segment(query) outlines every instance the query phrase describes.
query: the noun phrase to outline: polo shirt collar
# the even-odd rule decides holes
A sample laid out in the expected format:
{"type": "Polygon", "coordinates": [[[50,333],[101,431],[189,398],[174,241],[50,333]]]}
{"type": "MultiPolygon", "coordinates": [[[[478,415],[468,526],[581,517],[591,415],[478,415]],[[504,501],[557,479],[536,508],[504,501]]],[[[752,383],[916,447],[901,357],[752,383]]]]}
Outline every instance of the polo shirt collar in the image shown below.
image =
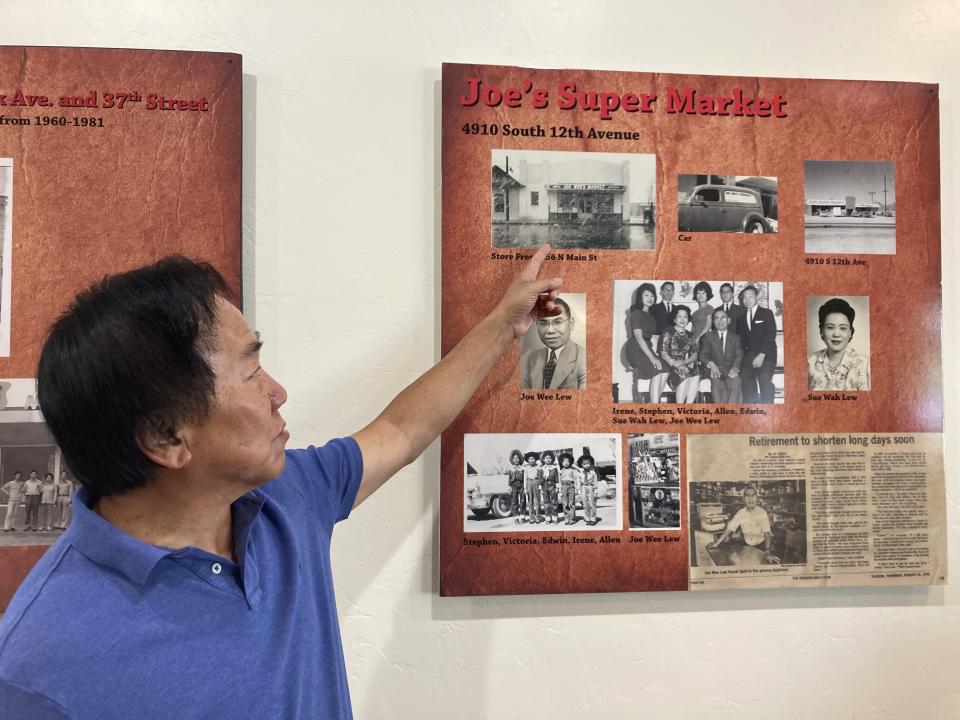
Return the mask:
{"type": "MultiPolygon", "coordinates": [[[[93,511],[91,497],[87,489],[82,486],[77,490],[73,503],[73,519],[64,537],[82,554],[92,561],[117,571],[139,585],[144,586],[155,568],[160,561],[178,551],[145,543],[129,535],[93,511]]],[[[235,552],[241,562],[246,553],[250,527],[262,508],[265,497],[254,490],[233,503],[233,524],[235,552]]]]}

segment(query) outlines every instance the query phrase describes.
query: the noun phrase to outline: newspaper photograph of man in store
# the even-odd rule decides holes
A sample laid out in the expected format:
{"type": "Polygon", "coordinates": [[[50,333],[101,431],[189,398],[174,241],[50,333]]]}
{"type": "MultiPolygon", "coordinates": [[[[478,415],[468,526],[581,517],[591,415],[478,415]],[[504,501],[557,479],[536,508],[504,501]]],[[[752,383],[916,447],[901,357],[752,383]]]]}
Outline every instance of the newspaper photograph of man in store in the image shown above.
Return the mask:
{"type": "Polygon", "coordinates": [[[685,232],[764,233],[776,233],[778,228],[777,178],[764,176],[737,176],[680,174],[678,178],[678,231],[685,232]]]}
{"type": "Polygon", "coordinates": [[[548,242],[556,249],[610,249],[651,250],[655,248],[656,186],[656,157],[652,154],[605,153],[495,149],[491,151],[492,188],[491,193],[492,227],[492,246],[503,248],[533,248],[548,242]]]}
{"type": "Polygon", "coordinates": [[[0,383],[0,524],[0,546],[37,545],[50,545],[70,523],[72,516],[72,498],[75,484],[37,406],[35,379],[2,379],[0,383]]]}
{"type": "Polygon", "coordinates": [[[805,565],[807,560],[807,532],[805,480],[761,480],[754,482],[690,482],[688,489],[691,567],[707,568],[732,566],[745,567],[769,565],[805,565]]]}
{"type": "Polygon", "coordinates": [[[806,160],[804,164],[804,209],[805,251],[809,253],[896,254],[896,211],[895,166],[894,162],[838,160],[806,160]]]}
{"type": "Polygon", "coordinates": [[[807,366],[808,388],[811,392],[833,392],[834,394],[817,396],[824,399],[841,399],[840,391],[865,391],[870,389],[870,349],[869,296],[808,296],[806,300],[807,320],[807,366]]]}
{"type": "Polygon", "coordinates": [[[614,403],[700,403],[727,404],[784,402],[783,284],[779,282],[745,280],[651,279],[614,281],[613,298],[612,390],[614,403]]]}
{"type": "Polygon", "coordinates": [[[629,476],[629,525],[631,529],[661,530],[666,529],[679,529],[681,525],[680,462],[679,433],[657,434],[628,434],[629,476]]]}
{"type": "Polygon", "coordinates": [[[622,529],[621,508],[620,436],[616,434],[466,434],[464,438],[464,532],[511,532],[615,530],[622,529]]]}
{"type": "Polygon", "coordinates": [[[586,317],[586,294],[566,293],[556,299],[556,305],[562,311],[558,315],[542,317],[535,322],[535,332],[528,332],[520,339],[520,388],[527,390],[583,390],[587,385],[586,317]]]}
{"type": "Polygon", "coordinates": [[[13,196],[13,160],[9,158],[0,158],[0,246],[2,246],[2,258],[0,258],[0,356],[9,357],[10,353],[11,311],[11,275],[13,196]]]}

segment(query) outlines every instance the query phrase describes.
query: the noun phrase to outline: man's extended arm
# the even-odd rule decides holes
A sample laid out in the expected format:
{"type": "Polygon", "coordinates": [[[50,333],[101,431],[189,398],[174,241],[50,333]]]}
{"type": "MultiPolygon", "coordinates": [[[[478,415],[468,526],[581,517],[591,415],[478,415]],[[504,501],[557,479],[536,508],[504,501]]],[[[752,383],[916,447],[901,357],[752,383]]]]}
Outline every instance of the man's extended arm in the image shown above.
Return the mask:
{"type": "Polygon", "coordinates": [[[354,435],[363,456],[363,475],[354,506],[358,505],[400,469],[417,458],[463,408],[492,366],[512,341],[526,332],[537,318],[555,311],[554,300],[560,285],[560,278],[538,279],[539,270],[551,247],[544,244],[510,285],[496,308],[484,318],[437,364],[399,394],[375,420],[354,435]]]}

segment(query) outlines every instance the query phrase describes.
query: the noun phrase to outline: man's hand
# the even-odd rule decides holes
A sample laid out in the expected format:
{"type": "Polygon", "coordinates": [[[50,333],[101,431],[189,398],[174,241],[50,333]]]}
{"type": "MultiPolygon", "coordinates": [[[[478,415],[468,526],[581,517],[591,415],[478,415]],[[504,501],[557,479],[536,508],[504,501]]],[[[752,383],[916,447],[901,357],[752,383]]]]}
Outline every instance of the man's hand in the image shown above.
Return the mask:
{"type": "Polygon", "coordinates": [[[721,375],[721,372],[717,366],[714,361],[710,361],[708,365],[710,369],[710,375],[711,379],[719,379],[721,375]]]}
{"type": "Polygon", "coordinates": [[[752,368],[759,368],[763,365],[765,358],[765,353],[758,353],[754,358],[752,362],[752,368]]]}
{"type": "Polygon", "coordinates": [[[495,312],[500,314],[512,329],[514,338],[518,338],[527,332],[534,322],[541,317],[557,314],[555,302],[562,280],[556,277],[547,279],[538,278],[539,271],[546,257],[552,249],[549,244],[544,244],[530,259],[507,289],[495,312]]]}

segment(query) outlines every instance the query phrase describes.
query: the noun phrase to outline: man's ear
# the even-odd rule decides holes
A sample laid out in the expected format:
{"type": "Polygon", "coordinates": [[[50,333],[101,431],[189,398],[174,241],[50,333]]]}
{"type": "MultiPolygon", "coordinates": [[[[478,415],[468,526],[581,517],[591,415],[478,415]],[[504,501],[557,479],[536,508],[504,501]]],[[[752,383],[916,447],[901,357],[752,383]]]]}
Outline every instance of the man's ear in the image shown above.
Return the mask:
{"type": "Polygon", "coordinates": [[[161,467],[173,470],[179,470],[186,466],[192,458],[192,454],[190,450],[190,434],[188,430],[177,426],[163,418],[147,418],[136,432],[136,442],[142,453],[152,462],[161,467]]]}

